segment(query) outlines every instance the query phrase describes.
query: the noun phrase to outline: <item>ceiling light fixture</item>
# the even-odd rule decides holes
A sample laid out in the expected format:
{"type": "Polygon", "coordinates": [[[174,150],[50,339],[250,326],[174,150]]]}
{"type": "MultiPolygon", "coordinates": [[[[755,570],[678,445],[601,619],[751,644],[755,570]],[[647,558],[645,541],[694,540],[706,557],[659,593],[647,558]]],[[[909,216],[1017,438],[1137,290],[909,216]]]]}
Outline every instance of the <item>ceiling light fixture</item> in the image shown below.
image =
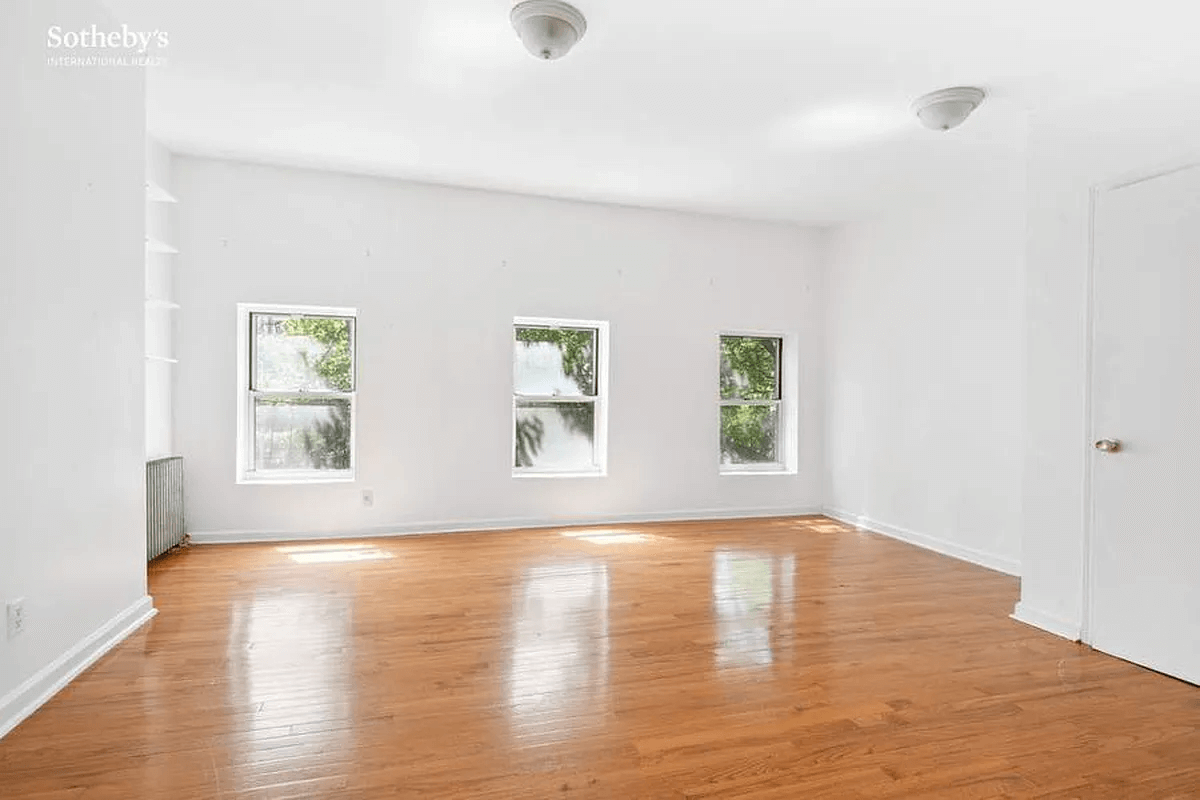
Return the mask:
{"type": "Polygon", "coordinates": [[[983,90],[975,87],[953,87],[929,93],[917,99],[913,104],[912,109],[923,125],[929,129],[945,131],[956,127],[963,123],[972,112],[982,103],[986,95],[983,90]]]}
{"type": "Polygon", "coordinates": [[[536,57],[543,60],[554,60],[562,57],[581,39],[586,31],[586,20],[583,14],[573,6],[561,0],[523,0],[512,8],[510,20],[527,50],[536,57]]]}

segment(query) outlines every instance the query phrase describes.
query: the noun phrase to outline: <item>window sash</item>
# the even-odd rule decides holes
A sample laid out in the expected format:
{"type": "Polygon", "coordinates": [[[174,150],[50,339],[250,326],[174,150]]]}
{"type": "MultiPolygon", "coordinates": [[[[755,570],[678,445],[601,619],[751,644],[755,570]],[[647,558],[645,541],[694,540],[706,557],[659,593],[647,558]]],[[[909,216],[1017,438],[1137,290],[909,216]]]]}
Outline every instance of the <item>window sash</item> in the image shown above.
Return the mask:
{"type": "Polygon", "coordinates": [[[356,464],[357,392],[292,392],[249,390],[246,394],[245,410],[247,425],[245,448],[245,476],[263,479],[310,479],[317,481],[327,478],[336,479],[355,475],[356,464]],[[288,400],[305,400],[340,399],[349,401],[350,413],[350,466],[345,469],[325,469],[313,467],[301,468],[258,468],[258,432],[256,428],[256,400],[273,398],[288,400]]]}
{"type": "Polygon", "coordinates": [[[738,400],[720,401],[720,407],[759,406],[774,408],[776,423],[775,458],[770,461],[735,463],[724,461],[722,449],[718,447],[718,458],[720,471],[728,472],[776,471],[785,468],[785,454],[781,452],[784,445],[784,433],[786,429],[783,400],[744,401],[738,400]]]}
{"type": "Polygon", "coordinates": [[[772,374],[773,378],[773,397],[768,399],[750,400],[744,400],[740,398],[721,398],[719,384],[717,389],[719,401],[723,404],[757,404],[773,402],[778,403],[783,401],[783,380],[782,371],[784,340],[782,336],[777,336],[746,334],[721,334],[719,346],[723,346],[725,341],[731,339],[747,339],[775,342],[772,374]]]}
{"type": "Polygon", "coordinates": [[[595,403],[600,401],[599,397],[595,395],[546,395],[536,394],[514,393],[514,403],[519,404],[546,403],[595,403]]]}
{"type": "Polygon", "coordinates": [[[719,402],[721,406],[756,406],[760,405],[775,406],[779,406],[782,402],[781,398],[776,399],[760,400],[721,399],[719,402]]]}
{"type": "MultiPolygon", "coordinates": [[[[348,344],[350,355],[350,393],[357,391],[357,370],[356,317],[347,315],[314,313],[296,313],[285,311],[250,311],[248,315],[249,360],[248,365],[248,389],[252,392],[282,392],[286,390],[264,390],[258,388],[258,363],[257,354],[259,345],[256,318],[261,316],[274,317],[285,317],[291,319],[324,319],[345,320],[348,325],[348,344]]],[[[298,390],[294,393],[309,395],[329,394],[340,390],[298,390]]]]}
{"type": "Polygon", "coordinates": [[[592,342],[591,361],[593,376],[593,395],[580,394],[537,395],[518,392],[514,390],[514,397],[525,399],[536,398],[547,401],[556,401],[560,398],[576,402],[598,399],[601,390],[599,382],[600,357],[600,329],[586,325],[528,324],[518,322],[513,325],[513,351],[515,356],[516,346],[527,344],[517,337],[522,330],[575,331],[590,333],[592,342]]]}
{"type": "Polygon", "coordinates": [[[263,390],[249,389],[248,393],[251,398],[273,398],[303,400],[319,400],[324,398],[335,399],[353,399],[358,392],[352,391],[348,392],[336,391],[297,391],[263,390]]]}

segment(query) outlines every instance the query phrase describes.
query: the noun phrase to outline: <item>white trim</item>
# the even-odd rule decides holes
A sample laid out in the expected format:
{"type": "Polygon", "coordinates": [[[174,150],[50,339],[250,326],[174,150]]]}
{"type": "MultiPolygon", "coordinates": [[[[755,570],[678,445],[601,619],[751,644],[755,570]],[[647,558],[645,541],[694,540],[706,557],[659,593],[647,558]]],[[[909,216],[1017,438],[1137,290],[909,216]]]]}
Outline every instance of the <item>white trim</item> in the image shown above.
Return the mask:
{"type": "Polygon", "coordinates": [[[223,531],[189,531],[189,540],[193,545],[393,537],[422,534],[484,532],[520,529],[684,521],[723,520],[768,517],[807,517],[822,515],[820,507],[769,507],[742,509],[704,509],[688,511],[647,512],[623,514],[572,515],[559,518],[535,517],[446,521],[442,522],[409,522],[350,530],[314,531],[227,530],[223,531]]]}
{"type": "Polygon", "coordinates": [[[548,468],[527,467],[518,469],[513,467],[512,479],[563,478],[600,478],[607,477],[606,471],[596,470],[565,471],[548,468]]]}
{"type": "Polygon", "coordinates": [[[237,481],[238,485],[292,485],[354,483],[357,479],[356,474],[352,471],[330,470],[326,471],[308,470],[296,470],[294,471],[270,471],[267,478],[258,476],[241,478],[237,481]]]}
{"type": "Polygon", "coordinates": [[[721,464],[718,474],[723,477],[727,476],[764,475],[776,475],[793,476],[797,474],[797,470],[788,468],[784,465],[779,463],[766,463],[762,464],[742,464],[738,465],[726,464],[721,464]]]}
{"type": "Polygon", "coordinates": [[[1093,496],[1095,457],[1091,444],[1094,436],[1094,388],[1095,312],[1096,212],[1101,189],[1095,186],[1089,189],[1087,222],[1088,228],[1087,257],[1085,284],[1084,344],[1085,348],[1084,369],[1083,428],[1086,439],[1083,445],[1087,449],[1081,487],[1082,517],[1080,570],[1081,618],[1074,633],[1075,640],[1090,642],[1092,628],[1092,583],[1094,556],[1092,541],[1095,507],[1093,496]]]}
{"type": "Polygon", "coordinates": [[[941,554],[1012,576],[1020,577],[1020,564],[1019,560],[979,550],[944,539],[873,520],[865,516],[856,516],[840,509],[826,508],[823,513],[831,518],[867,531],[886,536],[941,554]]]}
{"type": "Polygon", "coordinates": [[[1030,608],[1023,601],[1017,603],[1009,618],[1072,641],[1081,641],[1081,627],[1079,623],[1070,621],[1045,612],[1030,608]]]}
{"type": "Polygon", "coordinates": [[[514,328],[518,326],[560,328],[597,328],[603,326],[608,326],[609,322],[600,320],[587,320],[547,317],[525,316],[514,316],[512,324],[514,328]]]}
{"type": "Polygon", "coordinates": [[[863,523],[865,518],[837,508],[827,506],[822,509],[822,514],[832,519],[854,527],[861,530],[865,530],[863,523]]]}
{"type": "Polygon", "coordinates": [[[53,662],[42,669],[0,700],[0,738],[4,737],[94,663],[158,613],[153,605],[151,596],[141,598],[73,646],[53,662]]]}

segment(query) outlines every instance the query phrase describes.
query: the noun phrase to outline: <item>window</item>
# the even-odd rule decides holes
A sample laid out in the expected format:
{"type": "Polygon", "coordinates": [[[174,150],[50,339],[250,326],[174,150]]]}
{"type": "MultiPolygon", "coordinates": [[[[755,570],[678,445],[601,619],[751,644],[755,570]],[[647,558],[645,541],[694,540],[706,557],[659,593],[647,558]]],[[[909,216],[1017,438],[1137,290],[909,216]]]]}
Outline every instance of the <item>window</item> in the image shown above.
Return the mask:
{"type": "Polygon", "coordinates": [[[354,479],[354,424],[356,397],[356,309],[239,304],[238,309],[239,374],[238,435],[238,482],[309,482],[349,480],[354,479]]]}
{"type": "Polygon", "coordinates": [[[606,466],[606,403],[608,324],[603,322],[519,318],[514,321],[513,383],[513,476],[561,475],[604,475],[606,466]]]}
{"type": "Polygon", "coordinates": [[[721,335],[720,340],[720,462],[722,472],[764,471],[785,471],[789,461],[784,433],[787,426],[787,416],[784,404],[782,372],[783,341],[782,337],[753,335],[721,335]]]}

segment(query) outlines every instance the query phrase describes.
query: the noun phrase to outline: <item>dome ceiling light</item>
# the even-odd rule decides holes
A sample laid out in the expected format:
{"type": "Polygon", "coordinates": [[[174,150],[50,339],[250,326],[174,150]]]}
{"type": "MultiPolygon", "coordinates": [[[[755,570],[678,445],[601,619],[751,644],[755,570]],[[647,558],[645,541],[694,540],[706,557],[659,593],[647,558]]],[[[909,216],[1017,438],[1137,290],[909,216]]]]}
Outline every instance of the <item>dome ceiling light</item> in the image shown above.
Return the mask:
{"type": "Polygon", "coordinates": [[[533,56],[543,60],[554,60],[562,57],[581,39],[586,31],[586,20],[583,14],[573,6],[561,0],[523,0],[513,7],[510,16],[512,24],[526,48],[533,56]]]}
{"type": "Polygon", "coordinates": [[[929,93],[917,99],[912,106],[913,111],[924,126],[934,130],[946,131],[961,125],[967,118],[984,100],[986,93],[981,89],[974,87],[953,87],[929,93]]]}

